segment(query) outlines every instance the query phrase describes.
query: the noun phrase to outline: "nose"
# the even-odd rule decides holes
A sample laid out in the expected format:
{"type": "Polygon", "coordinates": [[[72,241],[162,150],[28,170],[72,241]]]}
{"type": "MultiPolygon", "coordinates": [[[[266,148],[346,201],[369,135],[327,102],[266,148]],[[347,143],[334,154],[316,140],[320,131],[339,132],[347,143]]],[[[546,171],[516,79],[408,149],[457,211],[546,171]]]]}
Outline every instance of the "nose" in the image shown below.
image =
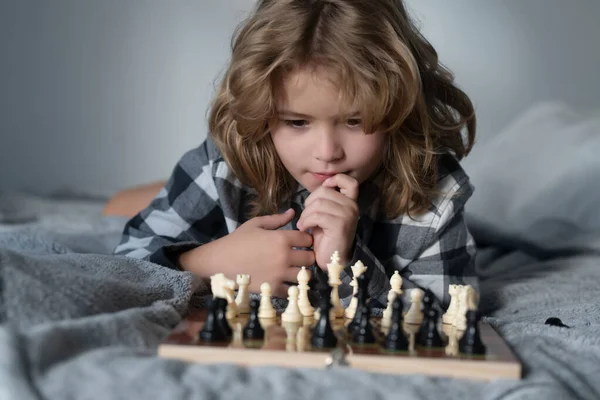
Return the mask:
{"type": "Polygon", "coordinates": [[[320,161],[325,162],[332,162],[343,158],[343,148],[334,127],[330,126],[325,126],[315,132],[316,136],[314,150],[315,158],[320,161]]]}

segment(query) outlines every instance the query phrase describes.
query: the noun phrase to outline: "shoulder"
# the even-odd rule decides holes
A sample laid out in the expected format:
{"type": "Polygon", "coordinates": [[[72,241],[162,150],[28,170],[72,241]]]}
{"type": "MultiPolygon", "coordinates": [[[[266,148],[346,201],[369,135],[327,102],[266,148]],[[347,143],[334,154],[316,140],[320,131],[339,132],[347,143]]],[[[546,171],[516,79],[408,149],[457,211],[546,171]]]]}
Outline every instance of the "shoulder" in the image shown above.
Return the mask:
{"type": "Polygon", "coordinates": [[[221,152],[212,139],[209,134],[207,137],[200,145],[185,152],[179,161],[176,168],[183,170],[189,177],[199,177],[203,175],[209,176],[212,178],[218,178],[227,180],[232,182],[237,181],[231,169],[226,162],[221,152]]]}
{"type": "Polygon", "coordinates": [[[408,226],[416,227],[425,236],[429,236],[440,230],[452,220],[456,214],[461,213],[465,205],[474,192],[474,188],[470,181],[469,177],[462,167],[457,159],[451,155],[443,155],[439,160],[438,165],[437,184],[435,190],[435,195],[432,197],[430,206],[428,210],[417,215],[402,215],[390,222],[408,226]]]}
{"type": "Polygon", "coordinates": [[[474,188],[468,175],[455,157],[449,154],[446,154],[439,158],[438,168],[437,187],[437,194],[434,198],[432,203],[434,212],[441,216],[445,214],[453,214],[458,210],[462,210],[465,205],[474,192],[474,188]]]}

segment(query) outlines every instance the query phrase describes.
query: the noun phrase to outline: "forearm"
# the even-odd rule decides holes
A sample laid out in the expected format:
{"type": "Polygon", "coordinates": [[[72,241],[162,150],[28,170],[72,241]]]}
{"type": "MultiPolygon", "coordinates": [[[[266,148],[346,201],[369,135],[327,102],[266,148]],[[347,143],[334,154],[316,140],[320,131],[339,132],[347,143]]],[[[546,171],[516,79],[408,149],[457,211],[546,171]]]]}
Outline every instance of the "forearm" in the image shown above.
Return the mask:
{"type": "Polygon", "coordinates": [[[219,249],[221,242],[226,238],[221,238],[182,253],[178,258],[178,264],[180,269],[194,273],[198,277],[205,279],[224,270],[223,261],[223,253],[219,249]]]}

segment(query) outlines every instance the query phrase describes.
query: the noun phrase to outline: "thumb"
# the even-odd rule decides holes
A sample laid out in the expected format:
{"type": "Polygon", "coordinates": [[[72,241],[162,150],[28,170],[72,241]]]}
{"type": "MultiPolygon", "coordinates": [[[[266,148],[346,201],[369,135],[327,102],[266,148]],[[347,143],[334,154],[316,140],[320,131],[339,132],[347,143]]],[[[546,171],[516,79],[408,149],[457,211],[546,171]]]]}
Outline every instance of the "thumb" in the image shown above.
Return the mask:
{"type": "Polygon", "coordinates": [[[291,208],[281,214],[277,214],[257,217],[258,227],[269,230],[274,230],[284,226],[291,221],[295,213],[293,209],[291,208]]]}

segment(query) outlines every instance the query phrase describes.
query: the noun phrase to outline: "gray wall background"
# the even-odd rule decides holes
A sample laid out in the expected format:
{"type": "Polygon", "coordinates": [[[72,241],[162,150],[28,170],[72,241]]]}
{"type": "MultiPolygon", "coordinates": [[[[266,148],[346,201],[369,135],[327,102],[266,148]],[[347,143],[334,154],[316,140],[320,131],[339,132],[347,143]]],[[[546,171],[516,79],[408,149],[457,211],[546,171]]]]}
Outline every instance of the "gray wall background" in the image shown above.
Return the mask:
{"type": "MultiPolygon", "coordinates": [[[[206,137],[205,117],[215,84],[227,61],[231,33],[253,4],[253,0],[51,0],[0,0],[0,190],[16,189],[45,194],[66,190],[105,196],[125,187],[167,177],[180,155],[206,137]]],[[[597,42],[600,37],[600,3],[594,0],[509,0],[505,1],[457,0],[407,0],[426,35],[438,49],[442,61],[455,72],[458,83],[471,95],[478,109],[480,142],[489,139],[521,111],[537,101],[562,100],[583,111],[600,110],[600,47],[597,42]]]]}

